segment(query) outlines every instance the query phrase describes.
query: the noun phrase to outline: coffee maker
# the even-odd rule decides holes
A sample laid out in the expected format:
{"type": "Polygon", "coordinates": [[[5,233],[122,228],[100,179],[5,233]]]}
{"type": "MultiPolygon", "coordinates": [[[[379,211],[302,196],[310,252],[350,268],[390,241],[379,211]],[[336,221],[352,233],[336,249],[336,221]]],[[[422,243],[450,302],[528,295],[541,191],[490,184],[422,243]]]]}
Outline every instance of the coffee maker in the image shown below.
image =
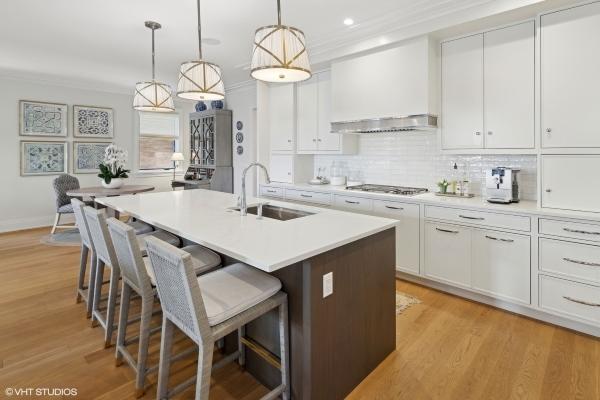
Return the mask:
{"type": "Polygon", "coordinates": [[[485,183],[486,191],[486,198],[488,202],[506,204],[519,202],[519,186],[517,176],[520,170],[503,167],[497,167],[492,169],[486,170],[486,179],[485,183]]]}

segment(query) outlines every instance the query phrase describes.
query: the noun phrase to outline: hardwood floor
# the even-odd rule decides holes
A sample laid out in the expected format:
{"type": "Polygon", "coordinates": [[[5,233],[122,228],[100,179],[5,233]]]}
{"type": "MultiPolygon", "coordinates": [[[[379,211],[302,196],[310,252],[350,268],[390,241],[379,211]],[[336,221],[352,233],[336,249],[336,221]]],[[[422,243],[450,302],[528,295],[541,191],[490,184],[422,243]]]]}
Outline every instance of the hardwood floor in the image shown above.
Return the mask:
{"type": "MultiPolygon", "coordinates": [[[[405,282],[397,281],[396,288],[417,297],[423,302],[413,306],[397,318],[397,349],[353,391],[349,398],[356,399],[600,399],[600,340],[522,317],[405,282]]],[[[117,368],[114,364],[114,348],[104,349],[101,328],[92,328],[85,317],[84,304],[75,304],[75,288],[79,251],[78,247],[52,247],[40,244],[39,239],[50,230],[45,228],[0,235],[0,394],[7,388],[76,388],[80,399],[129,399],[133,397],[133,371],[126,365],[117,368]]],[[[211,399],[258,399],[267,391],[251,376],[232,364],[213,374],[211,399]]],[[[174,384],[195,374],[195,358],[191,357],[179,362],[172,368],[174,384]]],[[[159,335],[154,335],[151,346],[151,362],[157,362],[159,335]]],[[[144,399],[154,399],[156,377],[154,373],[144,399]]],[[[193,398],[192,388],[178,398],[193,398]]],[[[189,346],[189,342],[181,338],[178,348],[189,346]]]]}

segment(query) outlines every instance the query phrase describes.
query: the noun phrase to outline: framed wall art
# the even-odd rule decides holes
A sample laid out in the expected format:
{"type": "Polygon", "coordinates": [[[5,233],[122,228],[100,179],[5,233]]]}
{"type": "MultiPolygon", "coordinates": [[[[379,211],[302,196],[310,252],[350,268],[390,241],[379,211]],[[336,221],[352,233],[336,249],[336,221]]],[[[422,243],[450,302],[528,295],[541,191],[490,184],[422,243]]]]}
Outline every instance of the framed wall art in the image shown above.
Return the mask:
{"type": "Polygon", "coordinates": [[[19,100],[19,134],[22,136],[36,136],[59,137],[66,137],[68,126],[67,120],[68,108],[66,104],[53,103],[24,100],[19,100]]]}
{"type": "Polygon", "coordinates": [[[68,156],[67,149],[67,142],[49,141],[21,141],[21,176],[52,175],[57,175],[69,172],[67,160],[68,156]]]}
{"type": "Polygon", "coordinates": [[[103,162],[106,148],[112,143],[109,142],[73,142],[73,173],[99,173],[99,165],[103,162]]]}
{"type": "Polygon", "coordinates": [[[114,129],[113,109],[97,107],[74,105],[73,108],[73,136],[79,138],[112,139],[114,136],[113,127],[114,129]]]}

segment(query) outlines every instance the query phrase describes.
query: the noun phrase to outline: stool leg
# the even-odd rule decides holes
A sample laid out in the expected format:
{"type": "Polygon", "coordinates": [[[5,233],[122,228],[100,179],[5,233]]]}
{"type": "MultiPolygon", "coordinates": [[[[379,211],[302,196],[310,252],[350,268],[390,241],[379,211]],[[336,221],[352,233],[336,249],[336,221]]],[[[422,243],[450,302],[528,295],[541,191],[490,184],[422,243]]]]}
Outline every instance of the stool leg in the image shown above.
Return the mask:
{"type": "Polygon", "coordinates": [[[110,284],[109,291],[107,307],[106,325],[105,336],[105,348],[111,347],[112,336],[114,328],[115,313],[115,309],[118,290],[119,277],[120,273],[119,268],[115,266],[111,266],[110,284]]]}
{"type": "Polygon", "coordinates": [[[139,340],[138,346],[138,350],[136,382],[136,398],[143,397],[144,392],[147,370],[146,366],[148,353],[150,332],[150,325],[152,317],[154,298],[153,296],[148,296],[149,298],[143,298],[142,303],[139,340]]]}
{"type": "MultiPolygon", "coordinates": [[[[82,244],[81,247],[80,262],[80,266],[78,278],[77,291],[77,297],[76,302],[79,303],[81,302],[82,298],[81,292],[84,288],[85,274],[87,265],[89,250],[86,245],[82,244]]],[[[88,289],[89,291],[89,286],[88,289]]]]}
{"type": "Polygon", "coordinates": [[[90,271],[88,285],[87,311],[87,318],[90,318],[92,314],[93,305],[95,289],[95,281],[97,266],[97,259],[93,250],[91,252],[90,267],[90,271]]]}
{"type": "Polygon", "coordinates": [[[96,269],[94,289],[93,303],[92,318],[92,326],[94,327],[96,326],[94,314],[99,311],[102,288],[103,277],[104,273],[104,262],[97,258],[96,265],[96,269]]]}
{"type": "Polygon", "coordinates": [[[289,369],[289,358],[288,319],[287,298],[284,303],[279,306],[279,319],[280,341],[281,379],[282,383],[284,386],[284,390],[282,394],[282,399],[285,400],[290,399],[289,369]]]}
{"type": "Polygon", "coordinates": [[[199,351],[197,372],[195,400],[209,400],[210,382],[211,374],[214,343],[211,343],[207,345],[199,346],[199,351]]]}
{"type": "Polygon", "coordinates": [[[173,341],[173,333],[174,325],[167,318],[163,316],[161,339],[160,358],[159,365],[157,389],[157,399],[162,400],[167,399],[168,391],[168,384],[171,352],[173,341]]]}
{"type": "Polygon", "coordinates": [[[245,369],[245,348],[243,344],[241,339],[245,336],[245,326],[246,325],[242,326],[238,329],[238,349],[240,356],[239,354],[238,362],[240,366],[244,369],[245,369]]]}
{"type": "Polygon", "coordinates": [[[120,351],[120,348],[125,346],[126,333],[127,327],[127,323],[129,315],[130,302],[131,294],[131,287],[125,282],[123,282],[121,299],[119,319],[118,330],[116,344],[116,366],[120,366],[122,363],[122,355],[120,351]]]}
{"type": "Polygon", "coordinates": [[[53,226],[51,230],[51,234],[52,236],[55,232],[59,223],[61,214],[56,212],[55,219],[53,226]]]}

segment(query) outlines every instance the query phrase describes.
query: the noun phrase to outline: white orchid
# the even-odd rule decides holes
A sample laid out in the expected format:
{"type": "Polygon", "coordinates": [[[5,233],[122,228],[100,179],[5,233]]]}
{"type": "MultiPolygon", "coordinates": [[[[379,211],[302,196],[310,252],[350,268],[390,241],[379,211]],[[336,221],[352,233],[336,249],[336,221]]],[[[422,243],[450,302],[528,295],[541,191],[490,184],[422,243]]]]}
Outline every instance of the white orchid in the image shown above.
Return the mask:
{"type": "Polygon", "coordinates": [[[124,169],[127,162],[127,151],[111,143],[105,150],[104,163],[99,165],[100,173],[98,176],[104,180],[108,184],[115,178],[128,178],[127,174],[129,170],[124,169]]]}

